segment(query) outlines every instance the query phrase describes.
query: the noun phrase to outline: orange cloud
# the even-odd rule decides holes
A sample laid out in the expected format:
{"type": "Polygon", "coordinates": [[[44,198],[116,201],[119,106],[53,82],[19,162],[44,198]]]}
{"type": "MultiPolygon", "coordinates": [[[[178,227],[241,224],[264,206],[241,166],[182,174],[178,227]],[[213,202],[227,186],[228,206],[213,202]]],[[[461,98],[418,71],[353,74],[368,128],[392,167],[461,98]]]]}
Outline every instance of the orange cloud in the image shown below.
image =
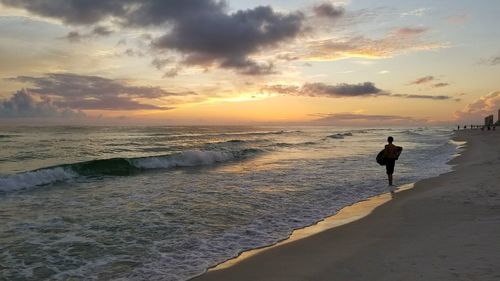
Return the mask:
{"type": "Polygon", "coordinates": [[[345,39],[326,39],[313,41],[306,43],[308,52],[305,56],[306,59],[311,60],[324,61],[335,60],[353,57],[362,58],[375,59],[391,57],[398,53],[413,51],[437,49],[445,47],[445,45],[436,43],[426,42],[420,38],[427,30],[426,28],[413,28],[405,27],[388,33],[385,37],[378,39],[372,39],[360,36],[345,39]]]}
{"type": "Polygon", "coordinates": [[[489,115],[494,114],[500,109],[500,91],[494,91],[487,95],[483,96],[469,104],[463,109],[455,112],[454,116],[457,120],[468,123],[472,122],[477,123],[482,123],[485,117],[489,115]]]}

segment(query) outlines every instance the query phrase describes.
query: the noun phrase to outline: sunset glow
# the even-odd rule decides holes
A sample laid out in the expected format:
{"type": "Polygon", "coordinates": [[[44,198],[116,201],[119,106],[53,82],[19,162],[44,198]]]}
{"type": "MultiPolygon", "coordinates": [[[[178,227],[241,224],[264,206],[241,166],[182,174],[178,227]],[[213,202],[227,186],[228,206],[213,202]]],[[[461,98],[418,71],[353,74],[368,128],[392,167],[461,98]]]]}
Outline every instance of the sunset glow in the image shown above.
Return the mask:
{"type": "Polygon", "coordinates": [[[169,1],[122,1],[112,5],[70,1],[63,8],[46,1],[20,1],[0,0],[0,122],[4,124],[32,123],[49,124],[188,124],[313,124],[319,120],[318,116],[338,116],[329,120],[328,125],[373,125],[409,123],[427,125],[481,122],[484,114],[493,114],[500,105],[498,79],[500,62],[498,20],[500,4],[491,1],[479,4],[472,1],[422,1],[416,2],[389,0],[379,1],[360,0],[346,1],[266,1],[247,0],[222,2],[214,0],[189,2],[169,1]],[[381,115],[394,117],[379,119],[381,115]]]}

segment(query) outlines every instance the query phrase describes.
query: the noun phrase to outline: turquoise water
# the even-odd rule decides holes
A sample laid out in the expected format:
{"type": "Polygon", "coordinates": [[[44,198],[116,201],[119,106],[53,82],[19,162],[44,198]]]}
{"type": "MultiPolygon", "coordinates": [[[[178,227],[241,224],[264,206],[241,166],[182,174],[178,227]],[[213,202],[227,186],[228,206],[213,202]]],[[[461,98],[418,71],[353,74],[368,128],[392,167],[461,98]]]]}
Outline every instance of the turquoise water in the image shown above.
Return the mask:
{"type": "Polygon", "coordinates": [[[405,148],[396,166],[395,181],[399,185],[447,172],[451,168],[445,164],[457,150],[450,140],[451,130],[444,128],[375,129],[312,127],[47,127],[0,128],[0,270],[6,280],[65,280],[73,278],[77,280],[185,280],[245,250],[271,244],[288,236],[292,230],[311,224],[337,212],[342,207],[388,191],[384,167],[379,166],[374,159],[388,135],[394,136],[396,144],[405,148]]]}

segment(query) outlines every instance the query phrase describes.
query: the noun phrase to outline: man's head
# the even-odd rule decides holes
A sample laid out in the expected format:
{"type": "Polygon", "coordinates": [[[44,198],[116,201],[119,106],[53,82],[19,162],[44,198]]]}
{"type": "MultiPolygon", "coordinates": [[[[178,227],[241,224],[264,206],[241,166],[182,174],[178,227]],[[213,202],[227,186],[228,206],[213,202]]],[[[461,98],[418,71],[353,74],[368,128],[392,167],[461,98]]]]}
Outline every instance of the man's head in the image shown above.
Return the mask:
{"type": "Polygon", "coordinates": [[[392,143],[394,139],[393,138],[392,136],[389,136],[387,140],[389,142],[387,143],[392,143]]]}

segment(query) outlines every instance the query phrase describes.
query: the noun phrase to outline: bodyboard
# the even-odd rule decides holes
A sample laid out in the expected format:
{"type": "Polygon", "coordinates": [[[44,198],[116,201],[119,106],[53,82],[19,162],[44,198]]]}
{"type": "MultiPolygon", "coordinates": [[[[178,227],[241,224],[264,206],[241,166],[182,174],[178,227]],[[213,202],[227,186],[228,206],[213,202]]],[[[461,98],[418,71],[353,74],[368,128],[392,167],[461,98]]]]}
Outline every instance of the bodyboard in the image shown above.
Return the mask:
{"type": "Polygon", "coordinates": [[[396,158],[395,158],[397,161],[402,152],[403,148],[399,146],[395,147],[397,148],[396,154],[396,158]]]}
{"type": "Polygon", "coordinates": [[[384,153],[385,149],[384,149],[380,151],[376,157],[376,161],[379,165],[383,166],[386,165],[386,158],[384,157],[384,153]]]}

